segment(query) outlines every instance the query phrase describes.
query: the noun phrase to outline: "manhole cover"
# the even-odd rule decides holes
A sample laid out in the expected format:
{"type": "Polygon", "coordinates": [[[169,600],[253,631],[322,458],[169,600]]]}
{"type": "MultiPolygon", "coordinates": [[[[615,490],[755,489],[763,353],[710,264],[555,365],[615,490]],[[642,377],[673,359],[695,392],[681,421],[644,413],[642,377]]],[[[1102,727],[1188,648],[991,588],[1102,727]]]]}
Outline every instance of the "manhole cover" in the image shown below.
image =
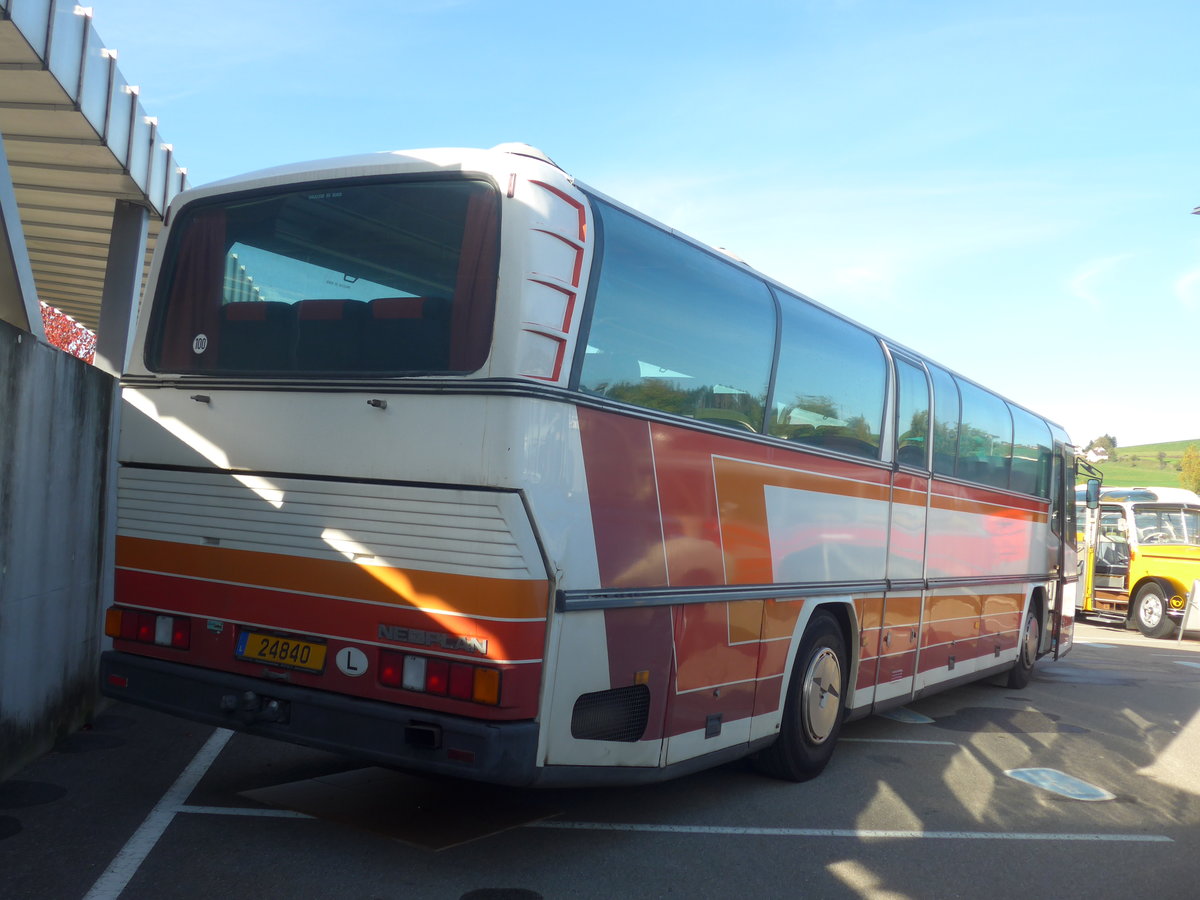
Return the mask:
{"type": "Polygon", "coordinates": [[[1055,769],[1043,768],[1010,769],[1004,773],[1010,777],[1074,800],[1095,802],[1115,799],[1115,795],[1097,786],[1055,769]]]}

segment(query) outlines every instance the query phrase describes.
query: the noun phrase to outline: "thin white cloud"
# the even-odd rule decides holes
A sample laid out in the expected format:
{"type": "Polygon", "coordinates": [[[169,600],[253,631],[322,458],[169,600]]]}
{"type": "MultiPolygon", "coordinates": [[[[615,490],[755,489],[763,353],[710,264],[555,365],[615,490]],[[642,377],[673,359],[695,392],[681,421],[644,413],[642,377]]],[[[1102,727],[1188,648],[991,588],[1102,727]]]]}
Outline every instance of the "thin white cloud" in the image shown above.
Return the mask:
{"type": "Polygon", "coordinates": [[[1082,300],[1095,310],[1104,307],[1104,296],[1106,284],[1120,264],[1131,257],[1131,253],[1123,253],[1090,260],[1078,269],[1070,278],[1068,283],[1070,294],[1082,300]]]}
{"type": "Polygon", "coordinates": [[[1185,273],[1177,279],[1174,284],[1175,293],[1184,308],[1190,310],[1200,310],[1200,268],[1195,268],[1185,273]]]}

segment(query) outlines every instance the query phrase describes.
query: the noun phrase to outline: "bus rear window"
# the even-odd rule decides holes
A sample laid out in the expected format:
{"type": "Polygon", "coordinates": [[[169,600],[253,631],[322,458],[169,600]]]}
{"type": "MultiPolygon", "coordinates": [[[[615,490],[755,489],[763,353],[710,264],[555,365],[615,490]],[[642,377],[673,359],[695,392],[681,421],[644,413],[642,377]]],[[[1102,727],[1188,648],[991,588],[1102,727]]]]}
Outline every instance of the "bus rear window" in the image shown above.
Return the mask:
{"type": "Polygon", "coordinates": [[[352,182],[244,195],[186,208],[174,228],[147,345],[146,364],[152,371],[192,374],[300,377],[311,375],[347,376],[471,372],[483,366],[491,343],[498,256],[498,203],[495,189],[484,181],[352,182]]]}

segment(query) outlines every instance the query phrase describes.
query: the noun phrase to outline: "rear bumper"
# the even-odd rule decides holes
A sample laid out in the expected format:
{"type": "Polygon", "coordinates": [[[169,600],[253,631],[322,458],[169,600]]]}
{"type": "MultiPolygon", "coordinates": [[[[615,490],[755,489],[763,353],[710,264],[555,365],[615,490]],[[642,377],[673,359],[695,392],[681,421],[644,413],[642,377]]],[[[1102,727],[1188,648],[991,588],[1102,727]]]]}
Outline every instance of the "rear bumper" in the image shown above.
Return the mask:
{"type": "Polygon", "coordinates": [[[100,687],[105,696],[204,723],[348,755],[385,766],[515,786],[531,785],[537,779],[536,754],[539,727],[533,721],[490,723],[147,658],[109,650],[101,655],[100,687]]]}

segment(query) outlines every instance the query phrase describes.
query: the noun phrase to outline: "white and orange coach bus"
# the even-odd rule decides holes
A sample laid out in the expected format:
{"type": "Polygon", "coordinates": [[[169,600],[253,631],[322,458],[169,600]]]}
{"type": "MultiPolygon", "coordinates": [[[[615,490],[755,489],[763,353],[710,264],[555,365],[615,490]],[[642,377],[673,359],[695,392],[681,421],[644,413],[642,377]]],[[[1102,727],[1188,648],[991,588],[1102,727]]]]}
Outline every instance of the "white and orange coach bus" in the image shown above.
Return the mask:
{"type": "Polygon", "coordinates": [[[1073,450],[1061,428],[746,267],[583,186],[532,147],[505,144],[491,150],[434,150],[376,154],[276,169],[189,191],[175,199],[152,268],[124,375],[115,589],[101,678],[106,695],[220,726],[353,755],[380,764],[513,785],[654,781],[753,753],[765,772],[801,781],[827,763],[844,722],[965,681],[998,675],[1023,687],[1038,657],[1070,647],[1077,580],[1073,450]]]}

